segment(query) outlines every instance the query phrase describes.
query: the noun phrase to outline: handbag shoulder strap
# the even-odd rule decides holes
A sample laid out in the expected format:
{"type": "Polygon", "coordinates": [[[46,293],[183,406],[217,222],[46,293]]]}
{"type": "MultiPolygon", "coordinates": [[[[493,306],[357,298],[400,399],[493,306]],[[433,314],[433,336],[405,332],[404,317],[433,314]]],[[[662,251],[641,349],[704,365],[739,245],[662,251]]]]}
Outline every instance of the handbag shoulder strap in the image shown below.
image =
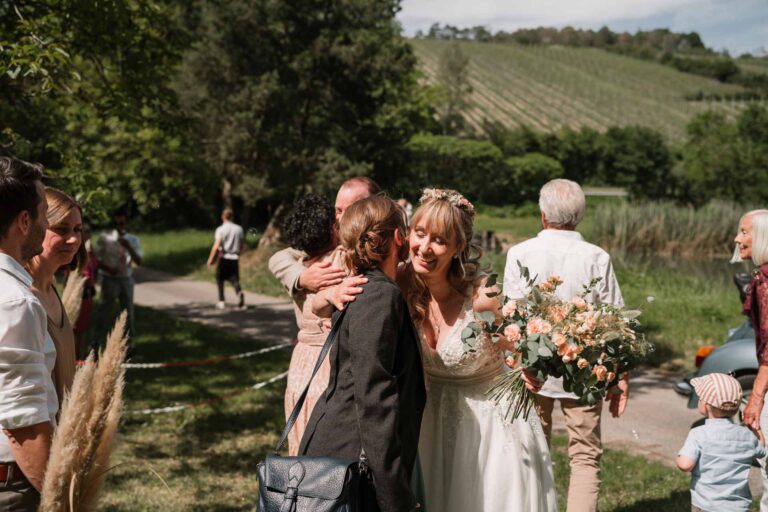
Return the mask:
{"type": "Polygon", "coordinates": [[[342,321],[346,312],[346,307],[339,315],[334,323],[330,332],[319,354],[314,368],[305,388],[299,397],[288,419],[275,450],[277,453],[281,450],[287,439],[289,433],[293,427],[303,406],[313,379],[321,367],[323,362],[331,347],[335,338],[339,332],[342,321]]]}

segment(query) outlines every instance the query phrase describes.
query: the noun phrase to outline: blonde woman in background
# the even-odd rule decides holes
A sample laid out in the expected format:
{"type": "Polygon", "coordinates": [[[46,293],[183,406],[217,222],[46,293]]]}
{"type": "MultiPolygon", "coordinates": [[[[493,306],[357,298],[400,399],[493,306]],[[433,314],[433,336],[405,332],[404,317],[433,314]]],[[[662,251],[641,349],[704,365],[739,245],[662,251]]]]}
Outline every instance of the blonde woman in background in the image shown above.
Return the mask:
{"type": "Polygon", "coordinates": [[[56,348],[56,360],[53,372],[53,379],[60,405],[72,385],[76,367],[75,342],[72,324],[73,319],[69,319],[56,287],[55,275],[60,269],[68,267],[72,270],[85,263],[87,256],[82,244],[82,211],[77,202],[70,196],[59,190],[49,187],[44,191],[49,206],[47,211],[48,229],[46,230],[42,253],[30,259],[27,268],[33,279],[32,290],[45,308],[47,315],[47,328],[56,348]]]}

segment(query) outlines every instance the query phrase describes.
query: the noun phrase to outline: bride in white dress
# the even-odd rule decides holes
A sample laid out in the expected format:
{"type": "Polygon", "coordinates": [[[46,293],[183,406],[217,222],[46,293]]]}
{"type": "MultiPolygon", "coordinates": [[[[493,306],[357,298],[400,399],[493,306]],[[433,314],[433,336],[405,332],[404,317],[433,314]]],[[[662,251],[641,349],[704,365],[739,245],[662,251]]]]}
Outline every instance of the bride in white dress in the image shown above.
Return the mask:
{"type": "Polygon", "coordinates": [[[526,421],[519,419],[512,423],[503,419],[503,412],[483,395],[496,377],[505,370],[504,357],[505,344],[485,339],[479,341],[474,352],[465,353],[461,333],[477,312],[492,311],[498,315],[499,299],[486,297],[494,288],[486,288],[479,267],[480,250],[470,242],[474,213],[472,205],[456,191],[427,189],[413,218],[409,240],[411,262],[401,273],[398,279],[405,292],[421,341],[423,363],[428,392],[420,436],[419,453],[424,482],[426,509],[430,512],[529,512],[557,510],[551,460],[545,437],[535,413],[526,421]]]}

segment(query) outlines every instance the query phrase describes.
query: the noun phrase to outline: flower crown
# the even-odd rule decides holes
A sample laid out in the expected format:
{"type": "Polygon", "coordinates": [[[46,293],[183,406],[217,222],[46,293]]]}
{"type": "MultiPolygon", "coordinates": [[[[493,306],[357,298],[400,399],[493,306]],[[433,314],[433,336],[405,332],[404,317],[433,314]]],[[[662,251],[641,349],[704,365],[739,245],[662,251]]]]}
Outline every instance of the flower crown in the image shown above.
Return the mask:
{"type": "Polygon", "coordinates": [[[422,204],[428,200],[443,200],[447,201],[454,206],[469,213],[473,218],[475,213],[474,206],[463,195],[456,191],[448,189],[425,188],[418,204],[422,204]]]}

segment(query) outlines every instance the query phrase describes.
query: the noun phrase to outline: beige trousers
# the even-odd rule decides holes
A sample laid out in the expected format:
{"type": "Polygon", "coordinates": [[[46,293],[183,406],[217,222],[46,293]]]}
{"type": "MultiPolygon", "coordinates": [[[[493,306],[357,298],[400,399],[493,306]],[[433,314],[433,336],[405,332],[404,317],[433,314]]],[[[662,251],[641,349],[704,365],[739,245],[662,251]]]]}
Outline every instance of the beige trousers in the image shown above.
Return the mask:
{"type": "Polygon", "coordinates": [[[552,413],[556,400],[560,401],[561,410],[564,414],[568,436],[568,451],[570,462],[570,478],[567,505],[567,512],[595,512],[597,507],[600,483],[600,460],[602,453],[600,422],[602,407],[602,400],[593,406],[578,405],[575,399],[557,399],[536,395],[536,406],[548,443],[551,439],[552,423],[552,413]]]}

